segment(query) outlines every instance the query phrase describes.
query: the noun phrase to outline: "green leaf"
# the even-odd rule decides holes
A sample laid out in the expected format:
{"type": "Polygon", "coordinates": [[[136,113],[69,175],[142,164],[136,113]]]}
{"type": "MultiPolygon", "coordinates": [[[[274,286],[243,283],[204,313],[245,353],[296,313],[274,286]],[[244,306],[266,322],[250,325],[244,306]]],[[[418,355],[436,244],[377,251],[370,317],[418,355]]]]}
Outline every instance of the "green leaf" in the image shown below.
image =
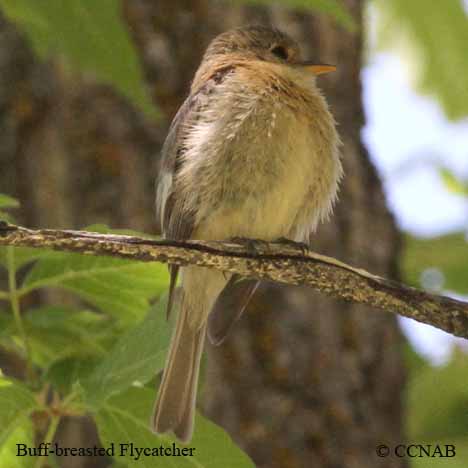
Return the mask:
{"type": "Polygon", "coordinates": [[[425,239],[414,237],[410,235],[405,235],[405,246],[402,264],[402,268],[405,280],[415,286],[419,286],[419,280],[423,272],[430,268],[435,268],[440,270],[444,276],[444,289],[448,289],[464,294],[468,293],[468,244],[464,233],[454,233],[438,237],[425,239]]]}
{"type": "MultiPolygon", "coordinates": [[[[23,317],[27,336],[34,351],[33,356],[36,364],[43,368],[47,368],[54,362],[76,354],[82,354],[105,355],[107,348],[114,343],[117,331],[116,323],[108,316],[85,310],[74,309],[62,306],[47,306],[28,311],[23,317]]],[[[14,325],[12,320],[12,334],[14,325]]]]}
{"type": "Polygon", "coordinates": [[[442,1],[410,0],[375,0],[374,4],[378,6],[380,31],[380,47],[394,48],[396,44],[403,44],[402,51],[407,54],[410,50],[408,62],[417,73],[418,86],[422,92],[433,95],[439,100],[447,116],[451,119],[459,119],[468,115],[468,62],[466,52],[466,45],[468,41],[468,17],[465,12],[461,0],[442,1]]]}
{"type": "Polygon", "coordinates": [[[16,199],[5,194],[0,194],[0,208],[4,209],[13,208],[17,208],[21,205],[19,203],[16,199]]]}
{"type": "Polygon", "coordinates": [[[449,191],[455,194],[464,196],[468,198],[468,182],[465,182],[458,178],[453,172],[446,168],[440,168],[439,173],[441,177],[444,184],[449,191]]]}
{"type": "Polygon", "coordinates": [[[89,377],[100,361],[99,356],[84,353],[80,355],[70,356],[61,360],[56,361],[48,370],[44,379],[53,384],[54,388],[58,390],[65,395],[70,394],[77,385],[81,388],[83,388],[83,384],[89,377]]]}
{"type": "Polygon", "coordinates": [[[70,64],[82,71],[91,72],[102,82],[111,84],[132,101],[150,114],[154,114],[144,83],[141,68],[136,50],[131,41],[122,17],[122,6],[120,0],[100,0],[96,2],[88,0],[28,0],[0,0],[0,5],[8,17],[19,24],[27,35],[33,47],[40,56],[45,57],[55,54],[60,54],[66,58],[70,64]]]}
{"type": "Polygon", "coordinates": [[[144,384],[154,377],[164,366],[166,352],[170,339],[171,327],[165,315],[166,301],[160,301],[148,314],[144,321],[128,332],[118,341],[105,359],[95,370],[85,385],[88,395],[89,402],[94,405],[99,403],[113,394],[123,391],[135,383],[144,384]]]}
{"type": "Polygon", "coordinates": [[[74,292],[87,301],[104,311],[125,321],[134,321],[142,316],[149,308],[149,299],[159,295],[167,288],[168,282],[167,268],[163,265],[155,262],[138,262],[108,257],[96,257],[70,253],[58,252],[50,252],[38,260],[28,274],[19,292],[22,296],[38,288],[54,286],[66,289],[74,292]]]}
{"type": "Polygon", "coordinates": [[[36,461],[35,457],[23,456],[18,456],[18,448],[17,444],[23,444],[29,447],[35,447],[33,429],[31,420],[29,418],[25,418],[20,425],[19,425],[12,431],[8,435],[0,449],[0,468],[34,468],[36,461]]]}
{"type": "Polygon", "coordinates": [[[7,443],[13,432],[24,425],[33,411],[38,408],[38,404],[33,393],[26,387],[18,382],[12,381],[0,376],[0,447],[7,443]]]}
{"type": "Polygon", "coordinates": [[[463,352],[457,352],[448,364],[442,367],[429,367],[417,373],[410,381],[408,385],[408,402],[406,406],[409,413],[407,419],[410,440],[425,441],[439,441],[443,439],[452,439],[462,437],[468,440],[468,388],[464,376],[468,375],[468,358],[463,352]]]}
{"type": "MultiPolygon", "coordinates": [[[[43,256],[47,255],[51,251],[44,249],[39,248],[19,247],[14,247],[14,266],[15,272],[26,265],[35,261],[43,256]]],[[[0,264],[7,268],[7,249],[13,247],[0,247],[0,264]]]]}
{"type": "Polygon", "coordinates": [[[216,468],[220,467],[239,468],[255,467],[248,456],[237,447],[226,432],[200,415],[196,416],[194,437],[188,446],[180,445],[168,436],[158,436],[152,433],[149,428],[149,423],[155,392],[146,388],[131,388],[126,392],[110,399],[97,413],[95,417],[101,441],[104,447],[109,447],[114,443],[116,459],[121,453],[122,445],[133,443],[134,447],[154,449],[160,451],[161,447],[173,450],[177,447],[181,450],[185,447],[186,453],[190,453],[188,449],[192,448],[192,456],[141,456],[139,460],[135,460],[135,453],[121,458],[126,461],[129,467],[154,468],[171,466],[178,467],[216,468]]]}

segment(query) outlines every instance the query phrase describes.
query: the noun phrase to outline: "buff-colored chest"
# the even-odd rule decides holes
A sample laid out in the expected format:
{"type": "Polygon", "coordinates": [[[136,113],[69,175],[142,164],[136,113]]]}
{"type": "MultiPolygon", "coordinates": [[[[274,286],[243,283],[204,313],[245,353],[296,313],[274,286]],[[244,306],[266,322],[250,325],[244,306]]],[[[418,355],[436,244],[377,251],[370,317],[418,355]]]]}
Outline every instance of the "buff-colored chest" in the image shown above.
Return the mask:
{"type": "Polygon", "coordinates": [[[197,181],[197,185],[192,184],[192,200],[197,199],[195,230],[193,237],[203,239],[220,239],[239,236],[270,240],[280,237],[292,237],[298,223],[314,225],[328,211],[335,194],[339,172],[336,150],[336,135],[331,117],[319,95],[316,109],[309,103],[299,102],[298,106],[292,105],[274,93],[265,93],[238,83],[237,87],[222,90],[217,99],[211,101],[207,112],[200,117],[189,136],[188,146],[194,150],[185,157],[184,165],[187,175],[197,181]],[[314,110],[327,115],[314,115],[314,110]]]}

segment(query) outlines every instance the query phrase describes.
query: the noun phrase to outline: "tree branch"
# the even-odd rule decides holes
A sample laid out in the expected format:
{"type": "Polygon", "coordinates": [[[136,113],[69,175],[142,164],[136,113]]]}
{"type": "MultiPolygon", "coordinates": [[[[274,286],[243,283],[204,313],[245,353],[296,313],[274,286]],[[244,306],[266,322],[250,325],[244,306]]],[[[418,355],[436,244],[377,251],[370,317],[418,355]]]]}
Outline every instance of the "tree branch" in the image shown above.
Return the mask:
{"type": "Polygon", "coordinates": [[[90,255],[105,255],[143,261],[157,261],[182,265],[198,265],[232,273],[294,285],[306,285],[318,291],[339,299],[368,305],[405,316],[430,325],[457,336],[468,338],[468,303],[442,296],[435,295],[386,279],[371,274],[361,269],[354,268],[335,259],[312,252],[295,243],[269,243],[261,241],[250,241],[240,242],[150,240],[132,236],[106,235],[80,231],[54,230],[31,230],[0,221],[0,245],[25,246],[75,252],[90,255]]]}

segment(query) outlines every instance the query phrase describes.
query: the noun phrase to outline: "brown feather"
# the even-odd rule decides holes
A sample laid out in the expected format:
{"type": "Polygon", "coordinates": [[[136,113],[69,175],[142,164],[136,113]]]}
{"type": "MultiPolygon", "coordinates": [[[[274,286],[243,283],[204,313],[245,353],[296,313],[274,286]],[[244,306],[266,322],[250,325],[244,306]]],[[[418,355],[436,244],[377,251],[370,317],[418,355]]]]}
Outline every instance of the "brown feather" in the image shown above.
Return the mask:
{"type": "Polygon", "coordinates": [[[211,343],[215,345],[221,344],[228,335],[233,326],[242,315],[260,283],[260,281],[241,277],[235,273],[228,282],[217,298],[208,317],[208,337],[211,343]]]}
{"type": "Polygon", "coordinates": [[[166,316],[167,320],[169,320],[173,305],[174,301],[175,288],[177,283],[177,279],[179,270],[179,266],[175,265],[169,265],[170,279],[169,291],[168,295],[168,299],[166,311],[166,316]]]}

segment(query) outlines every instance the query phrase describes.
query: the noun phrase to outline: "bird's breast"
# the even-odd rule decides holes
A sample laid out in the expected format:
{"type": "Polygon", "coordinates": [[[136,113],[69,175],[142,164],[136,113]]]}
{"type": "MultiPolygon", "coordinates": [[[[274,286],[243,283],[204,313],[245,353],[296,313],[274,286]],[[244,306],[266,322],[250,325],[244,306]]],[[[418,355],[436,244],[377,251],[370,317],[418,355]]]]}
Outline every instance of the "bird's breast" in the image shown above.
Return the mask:
{"type": "MultiPolygon", "coordinates": [[[[267,105],[263,102],[254,108],[240,107],[237,112],[204,129],[203,137],[210,141],[200,162],[197,192],[198,206],[195,238],[208,239],[219,239],[240,236],[269,240],[288,235],[293,231],[293,224],[308,198],[318,206],[311,210],[312,216],[321,216],[322,205],[330,203],[330,189],[323,185],[332,185],[333,158],[319,132],[315,132],[307,115],[302,115],[276,101],[267,105]],[[323,196],[310,196],[314,186],[323,196]]],[[[311,218],[310,223],[316,222],[311,218]]]]}
{"type": "Polygon", "coordinates": [[[234,93],[228,88],[218,90],[188,132],[185,141],[186,150],[181,171],[178,176],[181,186],[185,187],[190,210],[196,213],[194,239],[220,239],[238,236],[271,239],[289,235],[296,220],[305,218],[298,215],[310,199],[308,209],[312,218],[306,222],[313,224],[328,209],[336,191],[337,168],[336,143],[337,137],[332,119],[320,95],[317,99],[317,111],[320,118],[316,120],[308,107],[297,108],[282,100],[280,96],[261,94],[249,87],[240,84],[234,93]]]}

